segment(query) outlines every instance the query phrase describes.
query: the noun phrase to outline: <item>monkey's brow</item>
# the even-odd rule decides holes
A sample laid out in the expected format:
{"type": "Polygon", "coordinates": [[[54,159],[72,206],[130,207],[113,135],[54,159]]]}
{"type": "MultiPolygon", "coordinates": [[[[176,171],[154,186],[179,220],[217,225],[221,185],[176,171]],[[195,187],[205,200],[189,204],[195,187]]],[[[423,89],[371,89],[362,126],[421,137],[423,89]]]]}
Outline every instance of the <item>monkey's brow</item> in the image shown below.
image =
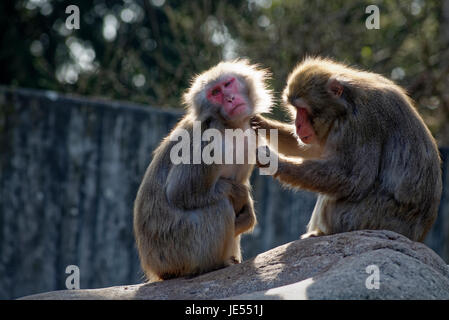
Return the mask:
{"type": "Polygon", "coordinates": [[[209,84],[207,86],[207,90],[209,90],[213,89],[213,88],[226,80],[228,79],[224,77],[221,77],[219,78],[209,82],[209,84]]]}

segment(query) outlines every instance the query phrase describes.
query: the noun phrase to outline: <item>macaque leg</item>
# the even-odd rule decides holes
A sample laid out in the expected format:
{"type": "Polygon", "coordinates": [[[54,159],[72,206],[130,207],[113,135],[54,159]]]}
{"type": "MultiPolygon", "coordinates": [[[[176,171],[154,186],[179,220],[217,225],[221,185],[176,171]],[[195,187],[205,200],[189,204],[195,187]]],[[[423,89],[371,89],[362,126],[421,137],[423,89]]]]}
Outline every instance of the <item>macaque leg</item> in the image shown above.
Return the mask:
{"type": "Polygon", "coordinates": [[[314,209],[310,220],[307,226],[307,231],[305,234],[301,235],[301,239],[305,239],[305,238],[321,236],[327,234],[324,220],[324,216],[326,212],[325,208],[328,201],[327,197],[323,195],[319,195],[314,209]]]}
{"type": "Polygon", "coordinates": [[[234,236],[233,241],[232,245],[228,248],[230,252],[226,255],[229,257],[224,263],[225,267],[241,263],[242,259],[240,245],[240,236],[234,236]]]}
{"type": "Polygon", "coordinates": [[[246,231],[250,230],[252,226],[256,223],[256,218],[252,199],[250,195],[250,191],[248,186],[244,184],[240,183],[233,183],[232,193],[230,197],[234,208],[236,217],[235,220],[235,234],[236,236],[246,231]]]}
{"type": "Polygon", "coordinates": [[[324,235],[324,232],[321,231],[318,226],[318,220],[320,219],[319,214],[319,212],[314,211],[312,214],[312,216],[307,226],[307,232],[300,237],[301,239],[305,239],[307,238],[320,236],[324,235]]]}
{"type": "Polygon", "coordinates": [[[312,237],[316,237],[325,235],[321,230],[317,229],[309,229],[309,227],[308,226],[308,230],[305,234],[301,235],[300,239],[304,239],[312,237]]]}

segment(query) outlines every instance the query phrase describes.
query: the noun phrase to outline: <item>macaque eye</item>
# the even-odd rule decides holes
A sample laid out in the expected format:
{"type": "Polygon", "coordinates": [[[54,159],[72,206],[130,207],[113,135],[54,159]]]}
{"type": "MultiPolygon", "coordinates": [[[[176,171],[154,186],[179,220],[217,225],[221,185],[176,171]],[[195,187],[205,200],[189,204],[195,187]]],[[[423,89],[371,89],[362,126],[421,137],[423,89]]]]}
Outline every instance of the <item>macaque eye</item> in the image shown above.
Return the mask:
{"type": "Polygon", "coordinates": [[[294,96],[292,99],[291,97],[289,101],[290,103],[293,107],[297,108],[301,107],[301,102],[300,104],[301,98],[298,96],[294,96]]]}
{"type": "Polygon", "coordinates": [[[211,92],[212,96],[215,96],[219,94],[221,90],[219,89],[221,88],[214,88],[211,92]]]}
{"type": "Polygon", "coordinates": [[[227,87],[232,84],[232,82],[235,80],[233,79],[230,80],[225,83],[225,87],[227,87]]]}

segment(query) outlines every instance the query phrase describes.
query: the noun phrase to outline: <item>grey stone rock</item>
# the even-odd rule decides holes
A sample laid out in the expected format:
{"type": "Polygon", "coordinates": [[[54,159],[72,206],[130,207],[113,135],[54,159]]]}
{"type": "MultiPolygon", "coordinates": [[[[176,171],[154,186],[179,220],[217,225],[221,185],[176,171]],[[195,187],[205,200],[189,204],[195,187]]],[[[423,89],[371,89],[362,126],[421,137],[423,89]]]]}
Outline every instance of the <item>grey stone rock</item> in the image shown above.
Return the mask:
{"type": "Polygon", "coordinates": [[[24,297],[24,299],[247,299],[449,299],[449,268],[441,258],[424,244],[415,242],[391,231],[379,231],[363,230],[333,235],[294,241],[265,252],[243,263],[191,278],[181,278],[160,282],[97,289],[56,291],[24,297]],[[373,274],[366,272],[369,265],[377,266],[379,273],[379,288],[369,289],[366,284],[371,282],[373,274]]]}

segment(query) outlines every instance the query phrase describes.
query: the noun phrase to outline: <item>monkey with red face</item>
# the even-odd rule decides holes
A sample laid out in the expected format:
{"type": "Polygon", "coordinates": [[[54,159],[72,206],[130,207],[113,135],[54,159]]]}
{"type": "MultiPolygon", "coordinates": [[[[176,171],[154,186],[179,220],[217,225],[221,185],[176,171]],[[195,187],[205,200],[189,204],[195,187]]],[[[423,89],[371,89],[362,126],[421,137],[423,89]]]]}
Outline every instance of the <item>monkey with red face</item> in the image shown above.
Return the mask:
{"type": "MultiPolygon", "coordinates": [[[[417,241],[423,241],[436,218],[442,190],[442,185],[439,153],[435,141],[404,90],[389,80],[377,74],[352,68],[328,59],[308,58],[298,65],[290,75],[284,93],[285,106],[295,119],[294,126],[256,116],[253,120],[253,125],[258,128],[279,130],[278,151],[283,154],[278,156],[278,170],[274,176],[284,184],[320,193],[304,237],[324,235],[363,229],[385,229],[397,232],[417,241]],[[295,160],[286,158],[282,155],[304,158],[295,160]]],[[[276,154],[264,148],[260,152],[276,154]]]]}
{"type": "MultiPolygon", "coordinates": [[[[241,262],[240,235],[244,232],[250,232],[257,223],[250,191],[249,177],[254,166],[247,159],[241,163],[231,163],[215,162],[211,163],[197,162],[192,160],[198,152],[203,153],[207,147],[203,141],[195,141],[195,125],[200,123],[201,137],[210,129],[223,135],[226,129],[250,129],[249,119],[254,115],[263,112],[268,112],[271,106],[272,96],[266,85],[267,72],[244,61],[223,62],[196,77],[184,97],[184,103],[187,107],[187,113],[153,153],[153,158],[146,172],[137,194],[134,206],[134,231],[142,267],[148,279],[152,280],[194,275],[236,263],[241,262]],[[172,161],[173,152],[178,140],[178,134],[182,131],[188,133],[191,145],[187,151],[189,163],[172,161]],[[195,150],[195,144],[201,146],[195,150]]],[[[230,151],[224,144],[219,147],[236,157],[236,149],[230,151]]],[[[249,147],[247,141],[243,144],[246,148],[245,153],[249,147]]]]}

